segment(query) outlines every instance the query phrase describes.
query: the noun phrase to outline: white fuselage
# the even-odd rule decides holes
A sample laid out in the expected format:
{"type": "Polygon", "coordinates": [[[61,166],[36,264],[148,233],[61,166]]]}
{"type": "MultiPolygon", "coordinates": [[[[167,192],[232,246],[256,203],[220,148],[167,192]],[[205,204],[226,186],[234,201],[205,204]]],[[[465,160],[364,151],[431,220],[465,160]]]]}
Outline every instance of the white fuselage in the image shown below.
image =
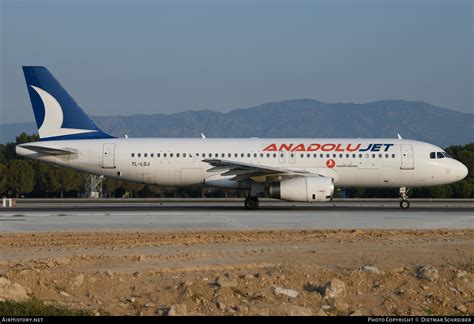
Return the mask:
{"type": "Polygon", "coordinates": [[[231,181],[232,176],[223,176],[218,172],[208,172],[211,167],[204,159],[215,159],[315,173],[324,176],[333,178],[337,187],[415,187],[439,185],[455,182],[465,177],[467,170],[465,166],[456,160],[446,157],[432,158],[431,152],[444,152],[439,147],[418,141],[397,139],[202,139],[184,138],[176,139],[113,138],[109,139],[77,140],[61,140],[26,143],[57,149],[66,149],[75,153],[66,155],[51,155],[35,152],[17,145],[17,153],[26,157],[36,159],[57,165],[107,177],[136,182],[166,186],[183,186],[202,185],[229,188],[248,188],[249,183],[231,181]]]}

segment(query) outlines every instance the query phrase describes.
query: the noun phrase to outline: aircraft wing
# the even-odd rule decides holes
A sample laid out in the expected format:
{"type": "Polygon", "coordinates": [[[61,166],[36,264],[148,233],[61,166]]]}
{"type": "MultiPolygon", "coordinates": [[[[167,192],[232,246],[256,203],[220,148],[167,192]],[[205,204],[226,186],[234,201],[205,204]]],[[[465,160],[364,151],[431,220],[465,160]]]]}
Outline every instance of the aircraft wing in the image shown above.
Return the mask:
{"type": "Polygon", "coordinates": [[[202,160],[213,167],[206,171],[211,172],[221,172],[221,176],[235,176],[230,180],[237,181],[258,177],[275,176],[304,176],[315,175],[317,174],[305,171],[298,171],[282,168],[278,168],[269,166],[224,160],[216,159],[206,159],[202,160]]]}

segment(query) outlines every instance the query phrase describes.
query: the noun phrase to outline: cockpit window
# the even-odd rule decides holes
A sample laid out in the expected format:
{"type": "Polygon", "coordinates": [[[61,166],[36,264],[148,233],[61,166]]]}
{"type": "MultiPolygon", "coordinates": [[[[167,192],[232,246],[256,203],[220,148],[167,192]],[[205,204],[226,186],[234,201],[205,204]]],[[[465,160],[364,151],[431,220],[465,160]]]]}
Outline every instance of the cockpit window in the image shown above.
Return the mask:
{"type": "Polygon", "coordinates": [[[436,153],[435,152],[431,152],[430,155],[430,159],[435,159],[436,157],[436,153]]]}
{"type": "Polygon", "coordinates": [[[437,158],[440,159],[445,157],[442,152],[436,152],[437,154],[437,158]]]}
{"type": "Polygon", "coordinates": [[[451,156],[446,152],[442,152],[443,155],[447,158],[451,158],[451,156]]]}

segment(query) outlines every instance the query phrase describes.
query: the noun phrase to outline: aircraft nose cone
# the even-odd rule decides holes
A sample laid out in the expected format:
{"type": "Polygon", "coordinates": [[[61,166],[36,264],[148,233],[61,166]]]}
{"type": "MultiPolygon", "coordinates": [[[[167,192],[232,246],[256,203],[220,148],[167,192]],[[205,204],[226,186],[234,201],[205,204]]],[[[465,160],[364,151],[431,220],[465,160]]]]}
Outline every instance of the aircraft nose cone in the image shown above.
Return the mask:
{"type": "Polygon", "coordinates": [[[464,179],[467,175],[468,173],[468,169],[464,164],[460,163],[459,164],[456,171],[459,177],[459,181],[460,180],[464,179]]]}

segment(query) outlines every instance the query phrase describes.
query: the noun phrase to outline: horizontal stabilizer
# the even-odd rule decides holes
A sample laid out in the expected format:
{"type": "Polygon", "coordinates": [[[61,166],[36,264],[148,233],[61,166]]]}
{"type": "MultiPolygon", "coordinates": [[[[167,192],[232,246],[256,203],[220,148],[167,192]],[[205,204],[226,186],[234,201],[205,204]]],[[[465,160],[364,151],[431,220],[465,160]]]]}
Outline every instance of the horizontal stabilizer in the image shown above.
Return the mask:
{"type": "Polygon", "coordinates": [[[77,153],[77,151],[75,150],[66,149],[62,149],[47,147],[35,145],[20,145],[20,147],[39,153],[50,155],[65,155],[77,153]]]}

